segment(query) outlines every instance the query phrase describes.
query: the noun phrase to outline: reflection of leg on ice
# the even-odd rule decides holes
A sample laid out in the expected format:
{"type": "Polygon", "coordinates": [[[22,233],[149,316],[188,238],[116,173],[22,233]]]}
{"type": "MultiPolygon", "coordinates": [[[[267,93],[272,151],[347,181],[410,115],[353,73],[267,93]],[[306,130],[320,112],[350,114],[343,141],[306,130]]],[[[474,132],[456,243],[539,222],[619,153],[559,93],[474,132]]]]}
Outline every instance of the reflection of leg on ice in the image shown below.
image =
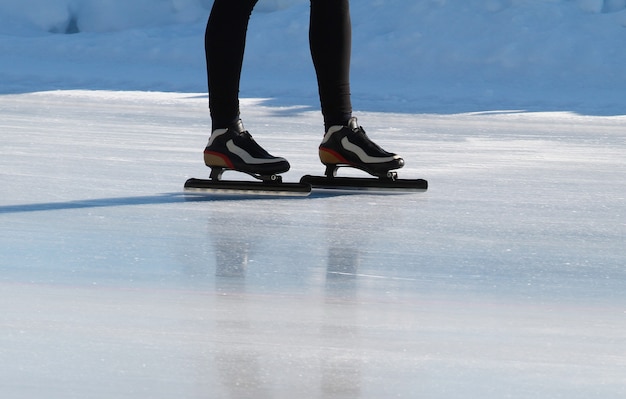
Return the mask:
{"type": "Polygon", "coordinates": [[[348,247],[336,247],[330,246],[328,250],[327,278],[354,277],[357,272],[359,263],[359,249],[348,247]]]}
{"type": "Polygon", "coordinates": [[[215,240],[216,268],[216,276],[221,277],[245,277],[248,262],[249,246],[248,242],[229,238],[219,238],[215,240]]]}

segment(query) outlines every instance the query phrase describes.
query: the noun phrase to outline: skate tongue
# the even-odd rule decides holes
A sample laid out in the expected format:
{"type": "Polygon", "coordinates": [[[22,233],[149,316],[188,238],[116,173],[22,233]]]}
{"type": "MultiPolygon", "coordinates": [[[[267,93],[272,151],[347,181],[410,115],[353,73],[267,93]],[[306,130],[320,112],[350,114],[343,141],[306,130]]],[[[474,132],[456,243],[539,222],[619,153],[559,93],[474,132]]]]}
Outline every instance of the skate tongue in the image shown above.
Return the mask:
{"type": "Polygon", "coordinates": [[[352,117],[348,122],[347,126],[351,129],[354,130],[358,129],[359,127],[356,117],[352,117]]]}
{"type": "Polygon", "coordinates": [[[238,119],[231,127],[231,129],[239,133],[241,133],[245,131],[245,129],[243,123],[241,119],[238,119]]]}

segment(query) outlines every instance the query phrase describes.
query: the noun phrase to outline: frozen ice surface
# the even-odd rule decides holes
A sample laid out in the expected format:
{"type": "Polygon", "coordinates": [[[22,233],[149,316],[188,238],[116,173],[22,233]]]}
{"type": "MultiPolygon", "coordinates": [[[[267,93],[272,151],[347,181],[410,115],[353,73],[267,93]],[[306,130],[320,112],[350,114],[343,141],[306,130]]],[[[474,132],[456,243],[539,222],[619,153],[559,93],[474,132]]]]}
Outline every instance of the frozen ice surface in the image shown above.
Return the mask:
{"type": "MultiPolygon", "coordinates": [[[[357,115],[369,134],[386,148],[401,153],[408,162],[400,177],[429,179],[429,192],[415,195],[316,195],[308,198],[258,199],[216,198],[189,200],[181,193],[184,179],[208,175],[200,157],[209,129],[204,95],[133,92],[61,91],[0,96],[0,175],[2,186],[0,201],[0,385],[6,398],[532,398],[622,398],[626,395],[625,154],[625,117],[513,111],[441,115],[362,112],[357,115]]],[[[287,157],[293,166],[284,179],[294,181],[302,174],[323,172],[315,154],[322,133],[319,112],[303,106],[272,106],[260,98],[242,101],[247,124],[257,140],[273,153],[287,157]]]]}

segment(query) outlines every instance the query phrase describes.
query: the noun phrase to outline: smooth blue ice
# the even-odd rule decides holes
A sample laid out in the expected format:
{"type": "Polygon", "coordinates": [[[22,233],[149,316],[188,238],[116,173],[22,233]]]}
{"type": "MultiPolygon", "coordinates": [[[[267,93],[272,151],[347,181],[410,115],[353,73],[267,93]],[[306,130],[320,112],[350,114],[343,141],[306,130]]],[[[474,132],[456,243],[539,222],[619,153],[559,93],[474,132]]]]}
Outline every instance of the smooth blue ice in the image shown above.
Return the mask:
{"type": "MultiPolygon", "coordinates": [[[[427,178],[431,185],[427,193],[385,196],[316,194],[308,198],[187,198],[181,190],[185,178],[207,176],[200,154],[207,137],[206,97],[184,94],[67,91],[0,96],[0,182],[0,386],[6,398],[549,398],[623,398],[626,393],[626,221],[626,175],[624,117],[594,117],[563,113],[500,112],[450,115],[359,113],[359,119],[374,139],[407,159],[401,178],[427,178]]],[[[254,137],[272,152],[287,157],[294,167],[284,178],[294,182],[301,174],[323,172],[315,151],[321,137],[318,113],[305,107],[274,107],[261,100],[244,100],[243,105],[254,137]]]]}

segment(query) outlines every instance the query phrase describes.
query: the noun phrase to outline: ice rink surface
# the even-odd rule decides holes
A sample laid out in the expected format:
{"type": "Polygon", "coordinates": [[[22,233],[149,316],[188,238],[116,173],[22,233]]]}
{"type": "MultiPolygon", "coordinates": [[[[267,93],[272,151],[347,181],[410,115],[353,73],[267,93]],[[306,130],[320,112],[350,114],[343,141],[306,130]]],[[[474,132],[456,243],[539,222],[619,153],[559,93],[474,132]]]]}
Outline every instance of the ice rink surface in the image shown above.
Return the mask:
{"type": "MultiPolygon", "coordinates": [[[[334,195],[319,192],[307,198],[187,198],[182,193],[184,179],[209,175],[200,156],[209,132],[205,96],[175,93],[62,91],[0,96],[0,176],[3,185],[0,200],[0,385],[4,398],[584,398],[616,399],[626,397],[626,136],[624,116],[601,116],[510,110],[446,115],[422,114],[356,113],[369,135],[386,149],[400,153],[408,162],[400,177],[429,179],[428,192],[406,195],[334,195]]],[[[302,175],[324,171],[316,156],[322,130],[319,112],[307,106],[278,106],[260,98],[243,100],[244,121],[257,140],[272,153],[289,159],[293,167],[284,180],[295,181],[302,175]]]]}

